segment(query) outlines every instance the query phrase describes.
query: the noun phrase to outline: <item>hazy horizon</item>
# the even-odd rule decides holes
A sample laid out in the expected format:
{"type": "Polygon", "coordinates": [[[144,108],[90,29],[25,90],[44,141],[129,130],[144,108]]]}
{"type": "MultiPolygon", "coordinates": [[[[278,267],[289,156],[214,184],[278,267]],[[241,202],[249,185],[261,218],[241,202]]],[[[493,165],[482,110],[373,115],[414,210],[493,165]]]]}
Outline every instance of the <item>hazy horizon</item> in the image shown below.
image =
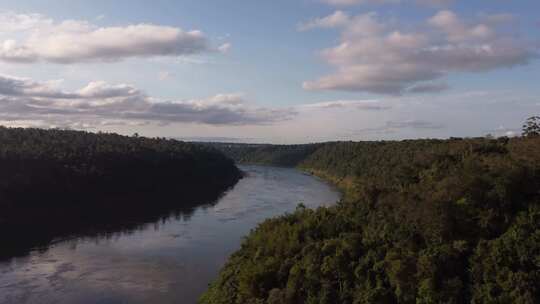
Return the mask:
{"type": "Polygon", "coordinates": [[[538,60],[540,53],[540,3],[530,0],[505,1],[415,0],[386,0],[210,1],[80,1],[8,1],[0,1],[0,125],[19,127],[63,128],[176,138],[213,139],[236,142],[285,144],[353,140],[381,140],[518,135],[525,118],[540,113],[540,65],[538,60]]]}

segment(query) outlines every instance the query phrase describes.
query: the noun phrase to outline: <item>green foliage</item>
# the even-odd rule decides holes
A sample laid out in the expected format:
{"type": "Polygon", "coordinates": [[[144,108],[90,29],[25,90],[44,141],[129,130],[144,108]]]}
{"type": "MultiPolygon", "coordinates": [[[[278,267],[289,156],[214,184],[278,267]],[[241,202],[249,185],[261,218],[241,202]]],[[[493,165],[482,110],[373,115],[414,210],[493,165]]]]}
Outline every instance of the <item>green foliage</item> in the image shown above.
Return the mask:
{"type": "Polygon", "coordinates": [[[540,136],[540,116],[533,116],[529,118],[528,118],[524,124],[522,128],[522,135],[525,136],[531,137],[532,136],[540,136]]]}
{"type": "Polygon", "coordinates": [[[289,145],[248,144],[220,143],[207,143],[207,145],[217,148],[231,158],[240,163],[292,167],[296,166],[317,149],[322,144],[289,145]]]}
{"type": "Polygon", "coordinates": [[[241,174],[232,161],[217,150],[210,147],[165,139],[140,137],[136,134],[132,137],[110,134],[60,130],[24,129],[13,129],[0,127],[0,238],[4,244],[0,256],[10,256],[13,250],[23,252],[27,247],[36,245],[37,240],[44,245],[52,238],[59,237],[84,230],[96,231],[100,228],[112,229],[122,223],[132,227],[134,223],[156,220],[174,210],[212,201],[240,178],[241,174]]]}
{"type": "Polygon", "coordinates": [[[540,205],[536,204],[518,215],[513,224],[504,234],[494,240],[482,240],[478,245],[472,258],[472,268],[474,299],[475,303],[538,303],[540,296],[540,205]]]}
{"type": "Polygon", "coordinates": [[[94,192],[123,193],[127,191],[134,192],[157,191],[172,187],[177,188],[179,183],[184,182],[194,184],[201,182],[210,187],[238,177],[239,171],[230,160],[216,150],[209,147],[160,138],[153,139],[135,136],[130,137],[113,134],[96,134],[76,131],[29,129],[16,129],[0,128],[0,164],[2,168],[0,174],[0,204],[35,204],[36,193],[71,193],[90,189],[94,192]]]}
{"type": "Polygon", "coordinates": [[[494,303],[539,303],[540,297],[538,284],[540,271],[540,138],[419,140],[395,142],[344,142],[323,144],[299,163],[299,167],[332,180],[346,190],[344,199],[335,206],[313,210],[300,207],[294,213],[265,221],[246,238],[240,250],[231,256],[220,275],[201,299],[201,303],[494,303]]]}

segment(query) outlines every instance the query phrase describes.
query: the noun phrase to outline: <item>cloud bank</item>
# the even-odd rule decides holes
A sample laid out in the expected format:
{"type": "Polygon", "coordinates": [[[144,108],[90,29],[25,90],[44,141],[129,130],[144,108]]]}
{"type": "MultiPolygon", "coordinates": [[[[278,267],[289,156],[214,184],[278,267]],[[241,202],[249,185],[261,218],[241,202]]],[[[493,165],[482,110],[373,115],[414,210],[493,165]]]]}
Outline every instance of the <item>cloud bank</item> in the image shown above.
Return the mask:
{"type": "Polygon", "coordinates": [[[181,56],[213,51],[226,51],[230,48],[230,44],[226,43],[219,47],[214,49],[203,32],[196,30],[187,31],[180,28],[143,23],[124,26],[104,27],[99,27],[86,21],[72,20],[66,20],[58,22],[38,14],[18,14],[11,12],[2,12],[0,16],[0,60],[17,63],[30,63],[43,61],[64,64],[94,61],[114,61],[134,57],[181,56]]]}
{"type": "Polygon", "coordinates": [[[332,100],[286,107],[262,107],[253,105],[243,94],[218,94],[207,98],[176,100],[159,100],[149,96],[139,89],[129,84],[113,84],[100,81],[91,82],[77,89],[65,89],[61,80],[41,81],[4,75],[0,75],[0,124],[11,126],[103,130],[111,130],[125,132],[141,132],[154,136],[185,136],[242,137],[279,143],[311,142],[324,140],[393,139],[417,137],[480,136],[490,133],[496,135],[507,135],[518,128],[527,115],[539,109],[537,97],[512,91],[472,92],[446,95],[395,97],[383,97],[375,99],[352,99],[332,100]],[[503,123],[510,128],[497,127],[503,123]],[[477,113],[482,113],[480,121],[477,113]]]}
{"type": "Polygon", "coordinates": [[[433,130],[442,129],[446,127],[442,124],[440,124],[427,121],[419,120],[406,120],[404,121],[387,121],[383,126],[370,128],[366,128],[358,130],[354,133],[362,134],[363,133],[382,134],[386,134],[397,133],[403,129],[424,130],[433,130]]]}
{"type": "Polygon", "coordinates": [[[317,110],[326,109],[345,109],[349,110],[353,109],[367,111],[381,111],[391,109],[391,106],[387,103],[380,102],[379,100],[338,100],[334,101],[331,101],[315,103],[307,104],[300,107],[306,109],[319,109],[317,110]]]}
{"type": "Polygon", "coordinates": [[[76,91],[69,92],[59,89],[60,81],[37,82],[27,78],[0,75],[0,121],[25,122],[32,121],[56,126],[80,128],[83,126],[94,127],[109,125],[126,125],[184,123],[193,123],[213,125],[264,125],[290,119],[296,112],[292,109],[271,109],[249,105],[242,94],[219,94],[208,98],[176,101],[157,101],[131,85],[123,84],[110,84],[100,81],[92,82],[76,91]]]}
{"type": "Polygon", "coordinates": [[[369,13],[352,16],[340,10],[327,17],[316,19],[300,25],[298,30],[309,30],[319,28],[335,28],[341,31],[339,45],[322,51],[321,56],[330,65],[336,68],[335,73],[320,78],[316,80],[304,82],[303,87],[309,90],[337,90],[389,94],[437,92],[448,88],[443,79],[452,73],[473,72],[483,72],[527,64],[538,56],[538,52],[530,43],[508,33],[506,26],[511,19],[511,15],[505,14],[480,16],[477,20],[470,21],[464,20],[450,10],[441,10],[414,30],[401,30],[399,25],[389,22],[382,22],[376,13],[369,13]]]}

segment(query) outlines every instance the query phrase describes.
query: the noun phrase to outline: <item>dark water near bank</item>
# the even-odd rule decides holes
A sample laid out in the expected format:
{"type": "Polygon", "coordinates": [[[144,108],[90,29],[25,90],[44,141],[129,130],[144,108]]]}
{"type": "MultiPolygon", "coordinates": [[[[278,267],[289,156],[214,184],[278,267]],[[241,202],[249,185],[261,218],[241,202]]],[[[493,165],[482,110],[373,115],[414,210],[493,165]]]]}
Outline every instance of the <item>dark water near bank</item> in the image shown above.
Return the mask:
{"type": "Polygon", "coordinates": [[[121,232],[103,237],[79,238],[58,242],[44,250],[37,250],[25,257],[0,262],[0,303],[104,303],[194,303],[210,281],[214,279],[228,256],[239,247],[242,238],[262,220],[294,210],[299,202],[309,207],[333,204],[339,199],[339,193],[322,181],[293,169],[243,165],[242,169],[249,174],[214,205],[196,208],[188,213],[178,214],[158,223],[145,225],[135,231],[121,232]]]}

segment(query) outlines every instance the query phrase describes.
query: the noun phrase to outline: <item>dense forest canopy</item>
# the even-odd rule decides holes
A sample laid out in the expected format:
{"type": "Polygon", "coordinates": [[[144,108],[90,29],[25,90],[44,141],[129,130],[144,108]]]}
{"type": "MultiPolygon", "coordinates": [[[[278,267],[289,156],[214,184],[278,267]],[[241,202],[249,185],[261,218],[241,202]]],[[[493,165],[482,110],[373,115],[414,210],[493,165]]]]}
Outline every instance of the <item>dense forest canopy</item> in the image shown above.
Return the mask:
{"type": "MultiPolygon", "coordinates": [[[[540,303],[540,145],[540,137],[528,136],[523,138],[426,140],[413,140],[394,142],[339,142],[319,145],[296,165],[302,169],[333,181],[345,191],[345,198],[333,207],[312,210],[299,206],[296,212],[265,221],[247,237],[238,251],[232,255],[217,279],[201,299],[201,303],[477,303],[540,303]]],[[[252,159],[250,149],[238,149],[236,159],[252,159]]],[[[266,146],[265,151],[283,151],[284,147],[266,146]]]]}
{"type": "Polygon", "coordinates": [[[216,148],[239,163],[250,164],[263,164],[275,166],[292,167],[296,166],[314,152],[319,147],[324,144],[283,145],[257,144],[220,143],[205,143],[205,144],[216,148]]]}
{"type": "Polygon", "coordinates": [[[148,138],[101,133],[97,134],[77,131],[10,128],[0,127],[0,235],[3,245],[0,256],[10,256],[14,251],[22,253],[37,243],[45,244],[52,238],[83,231],[98,231],[104,228],[113,231],[117,228],[154,220],[172,211],[212,202],[225,190],[235,184],[242,175],[233,162],[216,149],[206,146],[160,138],[148,138]]]}

